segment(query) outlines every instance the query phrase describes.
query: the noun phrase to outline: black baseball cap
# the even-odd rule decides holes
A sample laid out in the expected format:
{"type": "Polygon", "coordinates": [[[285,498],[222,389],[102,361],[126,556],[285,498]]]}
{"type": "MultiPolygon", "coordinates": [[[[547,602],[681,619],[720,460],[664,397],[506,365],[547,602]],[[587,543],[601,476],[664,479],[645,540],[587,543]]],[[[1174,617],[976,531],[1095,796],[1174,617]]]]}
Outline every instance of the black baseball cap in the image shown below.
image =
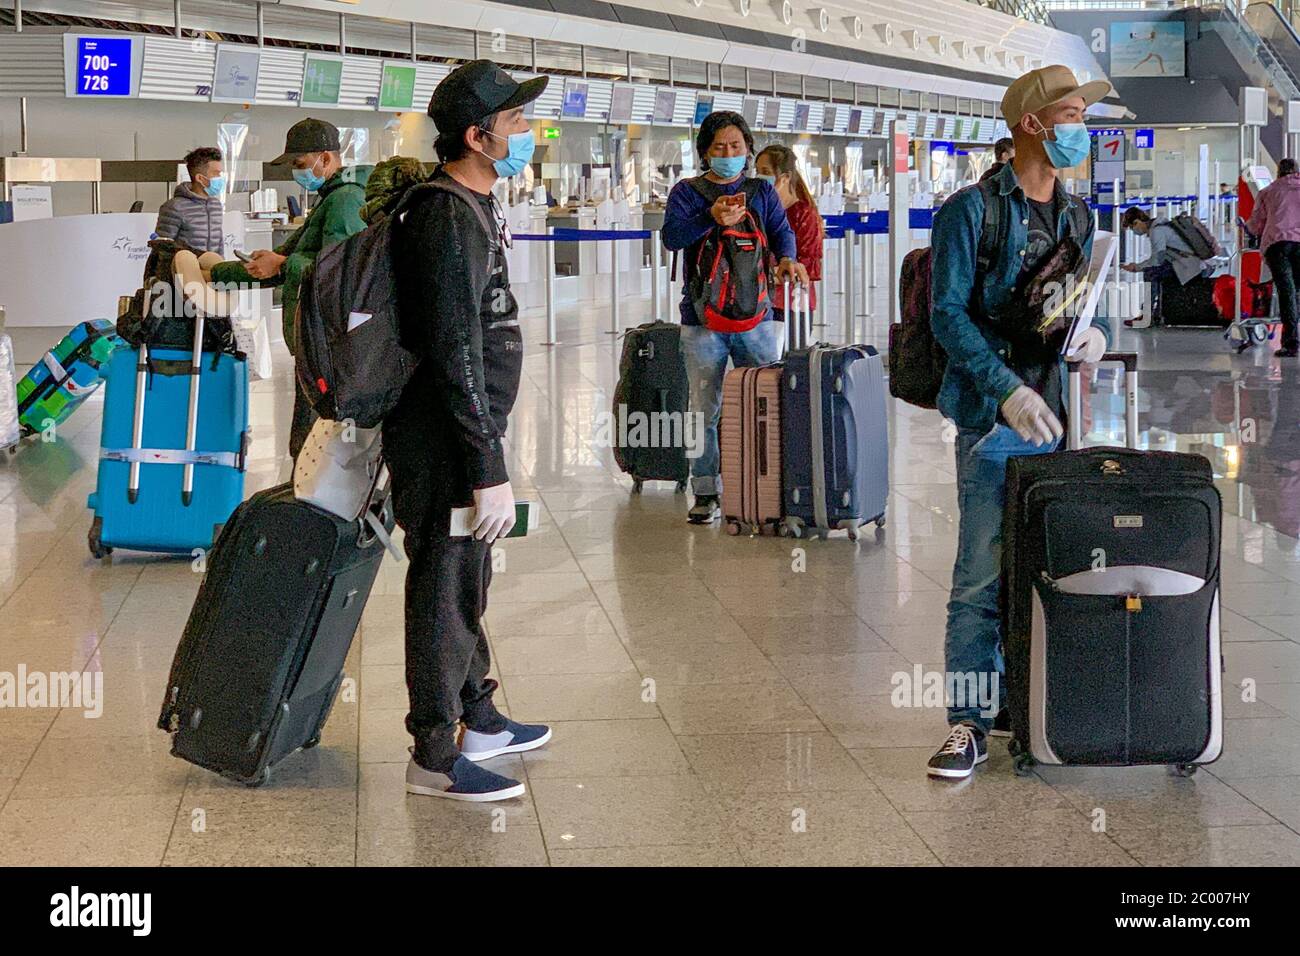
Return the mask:
{"type": "Polygon", "coordinates": [[[519,83],[493,61],[482,59],[464,64],[453,71],[438,84],[431,98],[427,112],[440,132],[452,132],[466,129],[496,112],[521,106],[535,100],[547,87],[549,77],[541,76],[519,83]]]}
{"type": "Polygon", "coordinates": [[[285,152],[271,162],[271,166],[290,163],[301,154],[333,151],[337,153],[341,148],[339,130],[329,122],[313,118],[306,118],[294,124],[286,133],[285,152]]]}

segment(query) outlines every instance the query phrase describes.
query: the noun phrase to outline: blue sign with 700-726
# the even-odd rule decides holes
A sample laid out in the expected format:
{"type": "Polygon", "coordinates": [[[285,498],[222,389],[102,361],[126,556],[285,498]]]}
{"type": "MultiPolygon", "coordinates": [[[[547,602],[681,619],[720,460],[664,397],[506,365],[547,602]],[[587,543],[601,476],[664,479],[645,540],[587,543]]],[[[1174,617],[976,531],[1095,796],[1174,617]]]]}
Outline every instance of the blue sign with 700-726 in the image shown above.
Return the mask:
{"type": "Polygon", "coordinates": [[[132,64],[132,39],[127,37],[79,37],[77,46],[76,95],[93,96],[131,96],[132,64]]]}

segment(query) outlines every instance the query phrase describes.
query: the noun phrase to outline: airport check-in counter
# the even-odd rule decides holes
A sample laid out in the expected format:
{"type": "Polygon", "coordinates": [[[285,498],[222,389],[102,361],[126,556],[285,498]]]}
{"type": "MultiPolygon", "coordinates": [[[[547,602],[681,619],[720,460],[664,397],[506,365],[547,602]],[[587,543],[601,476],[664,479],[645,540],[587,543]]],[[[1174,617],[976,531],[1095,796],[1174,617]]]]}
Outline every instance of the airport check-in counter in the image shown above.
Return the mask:
{"type": "MultiPolygon", "coordinates": [[[[596,271],[596,248],[593,242],[556,242],[555,263],[557,276],[570,276],[593,275],[596,271]]],[[[592,206],[583,206],[571,209],[552,208],[547,215],[547,225],[559,229],[596,229],[597,209],[592,206]]]]}

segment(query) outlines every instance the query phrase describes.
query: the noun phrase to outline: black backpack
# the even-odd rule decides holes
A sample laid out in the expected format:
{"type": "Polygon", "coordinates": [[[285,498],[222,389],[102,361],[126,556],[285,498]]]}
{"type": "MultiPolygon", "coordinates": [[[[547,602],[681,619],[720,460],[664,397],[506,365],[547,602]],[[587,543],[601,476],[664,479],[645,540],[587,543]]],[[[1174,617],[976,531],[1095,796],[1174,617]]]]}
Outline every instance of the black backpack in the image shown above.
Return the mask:
{"type": "Polygon", "coordinates": [[[459,197],[472,209],[489,237],[496,233],[473,192],[448,176],[409,188],[391,214],[357,234],[322,251],[304,276],[294,322],[298,350],[294,367],[299,384],[317,416],[335,421],[351,420],[363,428],[377,427],[397,404],[420,359],[402,345],[392,251],[398,226],[405,212],[437,190],[459,197]]]}
{"type": "MultiPolygon", "coordinates": [[[[890,326],[888,359],[890,394],[921,408],[935,408],[947,365],[947,354],[934,336],[931,324],[932,304],[931,293],[932,249],[927,247],[909,253],[904,259],[900,276],[900,322],[890,326]]],[[[1006,243],[1010,225],[1006,199],[1001,196],[993,179],[985,179],[968,188],[980,189],[984,197],[984,209],[977,253],[976,272],[972,296],[980,289],[999,249],[1006,243]]],[[[1082,200],[1070,196],[1068,209],[1076,235],[1083,236],[1087,233],[1089,213],[1082,200]]]]}

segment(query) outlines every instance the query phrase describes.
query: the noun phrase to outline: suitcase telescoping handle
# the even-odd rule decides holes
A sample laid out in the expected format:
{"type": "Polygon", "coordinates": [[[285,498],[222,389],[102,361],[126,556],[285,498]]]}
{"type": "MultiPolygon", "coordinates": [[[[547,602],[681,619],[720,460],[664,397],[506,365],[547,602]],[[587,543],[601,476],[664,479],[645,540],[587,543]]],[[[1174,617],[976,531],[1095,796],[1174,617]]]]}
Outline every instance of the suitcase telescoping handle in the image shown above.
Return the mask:
{"type": "MultiPolygon", "coordinates": [[[[204,317],[201,311],[196,311],[187,419],[186,436],[186,452],[193,453],[196,448],[197,421],[202,358],[202,348],[204,329],[204,317]]],[[[193,493],[194,461],[189,459],[184,466],[182,489],[182,505],[187,506],[191,503],[193,493]]]]}
{"type": "Polygon", "coordinates": [[[811,317],[809,288],[801,284],[792,283],[788,278],[783,281],[783,300],[786,312],[785,318],[786,322],[787,351],[806,348],[811,338],[811,317]]]}
{"type": "MultiPolygon", "coordinates": [[[[1138,373],[1136,352],[1109,352],[1104,354],[1099,363],[1119,363],[1124,365],[1125,409],[1125,447],[1132,449],[1138,448],[1138,414],[1137,405],[1138,373]]],[[[1067,448],[1072,451],[1080,448],[1082,441],[1082,388],[1080,362],[1067,361],[1068,373],[1068,406],[1067,413],[1068,423],[1067,448]]]]}

